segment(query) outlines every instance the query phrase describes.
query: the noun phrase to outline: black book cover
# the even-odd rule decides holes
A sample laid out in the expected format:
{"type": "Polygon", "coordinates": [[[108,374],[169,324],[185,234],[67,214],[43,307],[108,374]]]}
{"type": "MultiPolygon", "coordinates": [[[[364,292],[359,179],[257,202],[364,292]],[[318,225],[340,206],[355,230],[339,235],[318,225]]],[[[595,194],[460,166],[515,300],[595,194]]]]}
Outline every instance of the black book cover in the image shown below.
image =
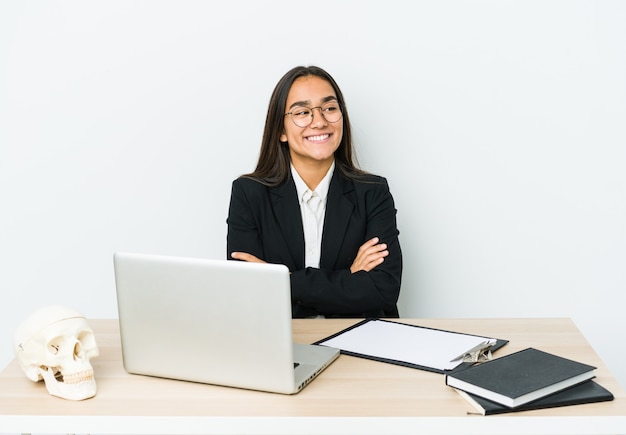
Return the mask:
{"type": "Polygon", "coordinates": [[[510,407],[518,406],[540,398],[593,378],[593,372],[595,367],[532,348],[528,348],[521,351],[455,372],[449,373],[446,377],[446,384],[450,386],[510,407]]]}
{"type": "Polygon", "coordinates": [[[590,380],[577,385],[520,406],[512,408],[493,402],[483,398],[460,390],[455,390],[471,404],[475,407],[478,412],[483,415],[489,415],[538,409],[550,408],[583,404],[599,402],[610,401],[614,399],[613,394],[603,387],[591,380],[590,380]]]}

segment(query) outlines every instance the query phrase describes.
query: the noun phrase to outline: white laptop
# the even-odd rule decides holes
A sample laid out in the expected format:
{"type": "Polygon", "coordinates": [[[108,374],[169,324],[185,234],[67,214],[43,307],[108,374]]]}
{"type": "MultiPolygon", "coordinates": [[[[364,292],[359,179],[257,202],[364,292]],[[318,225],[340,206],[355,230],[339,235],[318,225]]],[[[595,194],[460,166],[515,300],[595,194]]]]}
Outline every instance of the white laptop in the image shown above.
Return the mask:
{"type": "Polygon", "coordinates": [[[331,347],[292,343],[292,327],[289,270],[281,265],[149,255],[117,252],[113,255],[124,368],[130,373],[287,394],[297,393],[339,356],[339,350],[331,347]]]}

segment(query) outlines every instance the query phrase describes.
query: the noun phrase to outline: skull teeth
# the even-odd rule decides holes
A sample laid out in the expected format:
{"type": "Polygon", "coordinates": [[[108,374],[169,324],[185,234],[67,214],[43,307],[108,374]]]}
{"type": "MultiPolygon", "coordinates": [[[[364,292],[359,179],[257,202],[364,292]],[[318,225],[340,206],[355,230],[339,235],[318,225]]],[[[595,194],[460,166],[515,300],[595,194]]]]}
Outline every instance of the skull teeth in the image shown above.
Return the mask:
{"type": "Polygon", "coordinates": [[[56,377],[57,380],[66,384],[75,384],[87,381],[92,381],[94,377],[93,370],[87,370],[83,371],[69,374],[58,374],[56,377]]]}

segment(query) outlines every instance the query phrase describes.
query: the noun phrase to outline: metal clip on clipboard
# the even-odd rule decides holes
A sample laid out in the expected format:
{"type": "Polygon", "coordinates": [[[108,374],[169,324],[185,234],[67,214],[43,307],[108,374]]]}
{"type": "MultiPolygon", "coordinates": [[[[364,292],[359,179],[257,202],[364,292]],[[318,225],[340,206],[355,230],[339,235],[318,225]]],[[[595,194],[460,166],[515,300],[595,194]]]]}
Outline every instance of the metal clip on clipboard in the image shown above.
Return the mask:
{"type": "Polygon", "coordinates": [[[491,348],[496,344],[497,340],[491,339],[482,342],[465,352],[450,361],[451,362],[462,360],[462,362],[467,362],[476,363],[485,362],[492,359],[491,348]]]}

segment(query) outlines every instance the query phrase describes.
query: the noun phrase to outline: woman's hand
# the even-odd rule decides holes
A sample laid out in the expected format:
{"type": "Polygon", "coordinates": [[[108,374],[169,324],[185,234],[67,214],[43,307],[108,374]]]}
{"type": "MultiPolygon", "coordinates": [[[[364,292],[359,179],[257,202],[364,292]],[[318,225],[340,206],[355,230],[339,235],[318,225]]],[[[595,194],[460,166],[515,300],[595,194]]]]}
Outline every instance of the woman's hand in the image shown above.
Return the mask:
{"type": "Polygon", "coordinates": [[[362,245],[359,249],[356,257],[350,268],[351,272],[355,273],[362,270],[368,272],[370,271],[383,262],[385,257],[389,255],[386,244],[379,242],[379,237],[374,237],[362,245]]]}
{"type": "Polygon", "coordinates": [[[264,263],[266,263],[266,262],[251,254],[243,252],[234,252],[230,254],[233,259],[249,262],[264,263]]]}

